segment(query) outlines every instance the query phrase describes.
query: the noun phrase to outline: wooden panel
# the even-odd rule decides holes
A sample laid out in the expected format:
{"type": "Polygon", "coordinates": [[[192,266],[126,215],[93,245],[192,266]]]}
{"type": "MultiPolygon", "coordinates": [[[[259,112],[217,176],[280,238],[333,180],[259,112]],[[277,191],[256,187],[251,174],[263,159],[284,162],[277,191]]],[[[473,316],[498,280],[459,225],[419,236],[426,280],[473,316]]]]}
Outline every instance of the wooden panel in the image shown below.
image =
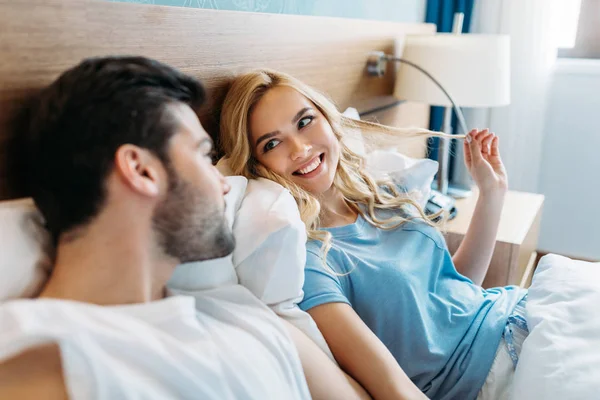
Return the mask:
{"type": "MultiPolygon", "coordinates": [[[[512,243],[496,242],[494,251],[488,271],[481,286],[485,288],[503,286],[508,285],[511,266],[517,264],[518,254],[518,246],[512,243]]],[[[462,242],[464,234],[448,231],[444,233],[450,253],[454,254],[462,242]]]]}
{"type": "MultiPolygon", "coordinates": [[[[511,284],[519,285],[525,273],[532,254],[536,250],[539,232],[544,196],[536,194],[508,191],[502,213],[494,251],[488,272],[482,285],[484,288],[500,286],[511,284]]],[[[454,220],[448,222],[444,228],[447,245],[452,254],[457,250],[467,231],[478,197],[476,189],[471,197],[457,201],[458,214],[454,220]]]]}
{"type": "Polygon", "coordinates": [[[509,284],[511,266],[515,266],[518,258],[518,245],[502,242],[497,242],[488,271],[482,284],[482,288],[487,288],[505,286],[509,284]]]}
{"type": "MultiPolygon", "coordinates": [[[[497,236],[497,240],[502,242],[522,244],[527,235],[530,228],[534,223],[543,205],[544,199],[544,195],[523,192],[509,191],[506,196],[497,236]]],[[[445,229],[454,233],[464,235],[468,228],[478,197],[477,189],[474,191],[473,195],[467,198],[458,200],[456,204],[458,211],[457,217],[453,220],[448,222],[445,229]]]]}
{"type": "MultiPolygon", "coordinates": [[[[411,24],[318,17],[248,13],[81,0],[0,0],[0,146],[0,199],[24,195],[15,181],[16,160],[10,160],[12,133],[11,121],[23,100],[54,79],[63,71],[86,57],[113,54],[134,54],[148,56],[170,64],[203,80],[208,89],[211,100],[201,113],[202,120],[210,134],[217,131],[219,107],[231,77],[246,70],[257,67],[268,67],[288,72],[330,95],[341,108],[367,102],[380,105],[387,103],[392,92],[393,66],[388,66],[388,72],[384,78],[368,77],[364,71],[367,52],[374,50],[394,52],[394,41],[405,33],[434,33],[434,25],[411,24]]],[[[425,126],[428,122],[422,119],[418,125],[425,126]]]]}
{"type": "Polygon", "coordinates": [[[536,252],[540,229],[542,213],[542,206],[541,204],[534,218],[529,230],[526,234],[519,249],[517,263],[514,269],[511,270],[509,276],[509,283],[517,285],[521,282],[531,261],[531,256],[536,252]]]}
{"type": "Polygon", "coordinates": [[[529,288],[532,282],[532,280],[537,264],[538,253],[534,251],[531,254],[526,267],[523,272],[519,285],[522,288],[529,288]]]}

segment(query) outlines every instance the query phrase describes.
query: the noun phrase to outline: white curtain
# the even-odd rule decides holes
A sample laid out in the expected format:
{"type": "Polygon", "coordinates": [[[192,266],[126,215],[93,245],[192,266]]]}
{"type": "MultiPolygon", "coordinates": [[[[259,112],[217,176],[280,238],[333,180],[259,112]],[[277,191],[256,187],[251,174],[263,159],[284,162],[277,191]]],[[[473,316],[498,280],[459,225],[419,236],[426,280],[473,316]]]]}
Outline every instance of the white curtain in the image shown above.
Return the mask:
{"type": "MultiPolygon", "coordinates": [[[[573,0],[477,0],[474,9],[471,29],[471,33],[509,34],[511,38],[511,104],[505,107],[486,109],[467,109],[465,115],[469,127],[480,128],[488,127],[499,136],[501,143],[501,151],[509,176],[510,189],[516,190],[536,192],[538,188],[541,154],[541,145],[543,138],[547,91],[549,86],[553,65],[556,59],[558,40],[556,29],[559,18],[560,2],[573,0]]],[[[464,171],[458,170],[458,180],[464,179],[464,171]]]]}

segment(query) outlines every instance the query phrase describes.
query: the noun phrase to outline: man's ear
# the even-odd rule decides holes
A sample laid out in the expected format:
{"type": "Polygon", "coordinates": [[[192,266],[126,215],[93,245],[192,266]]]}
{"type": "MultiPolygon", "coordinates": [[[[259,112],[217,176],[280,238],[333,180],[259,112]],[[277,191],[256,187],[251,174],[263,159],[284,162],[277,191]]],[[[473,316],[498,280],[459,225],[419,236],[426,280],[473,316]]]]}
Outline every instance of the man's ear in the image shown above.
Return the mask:
{"type": "Polygon", "coordinates": [[[164,173],[161,174],[162,163],[150,151],[131,144],[125,144],[118,148],[115,155],[115,171],[121,180],[133,190],[138,193],[145,196],[154,197],[159,195],[164,173]]]}

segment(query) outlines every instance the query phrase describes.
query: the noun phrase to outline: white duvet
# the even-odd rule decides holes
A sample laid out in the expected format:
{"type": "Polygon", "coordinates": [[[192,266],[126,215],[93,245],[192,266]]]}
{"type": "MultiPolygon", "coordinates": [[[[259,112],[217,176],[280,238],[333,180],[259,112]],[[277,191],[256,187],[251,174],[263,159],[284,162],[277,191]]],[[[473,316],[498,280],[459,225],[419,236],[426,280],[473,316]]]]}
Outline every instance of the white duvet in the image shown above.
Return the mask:
{"type": "Polygon", "coordinates": [[[542,258],[538,266],[529,292],[526,310],[530,333],[523,346],[513,385],[513,399],[576,400],[600,399],[600,263],[592,263],[572,260],[558,255],[549,255],[542,258]]]}

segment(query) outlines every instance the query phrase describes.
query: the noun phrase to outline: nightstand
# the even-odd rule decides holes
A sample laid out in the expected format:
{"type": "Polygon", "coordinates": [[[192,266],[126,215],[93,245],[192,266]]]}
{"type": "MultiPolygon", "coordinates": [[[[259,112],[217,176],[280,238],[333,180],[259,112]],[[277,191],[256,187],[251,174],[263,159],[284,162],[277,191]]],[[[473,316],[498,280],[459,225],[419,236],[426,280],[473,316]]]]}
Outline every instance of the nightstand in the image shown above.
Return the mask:
{"type": "MultiPolygon", "coordinates": [[[[496,244],[491,263],[485,279],[482,285],[484,288],[511,285],[529,286],[535,267],[537,243],[544,199],[543,195],[521,192],[509,191],[506,196],[498,231],[496,244]]],[[[456,218],[446,224],[443,228],[449,249],[452,254],[457,250],[468,228],[477,199],[478,194],[475,190],[473,195],[467,198],[457,200],[456,204],[458,211],[456,218]]]]}

